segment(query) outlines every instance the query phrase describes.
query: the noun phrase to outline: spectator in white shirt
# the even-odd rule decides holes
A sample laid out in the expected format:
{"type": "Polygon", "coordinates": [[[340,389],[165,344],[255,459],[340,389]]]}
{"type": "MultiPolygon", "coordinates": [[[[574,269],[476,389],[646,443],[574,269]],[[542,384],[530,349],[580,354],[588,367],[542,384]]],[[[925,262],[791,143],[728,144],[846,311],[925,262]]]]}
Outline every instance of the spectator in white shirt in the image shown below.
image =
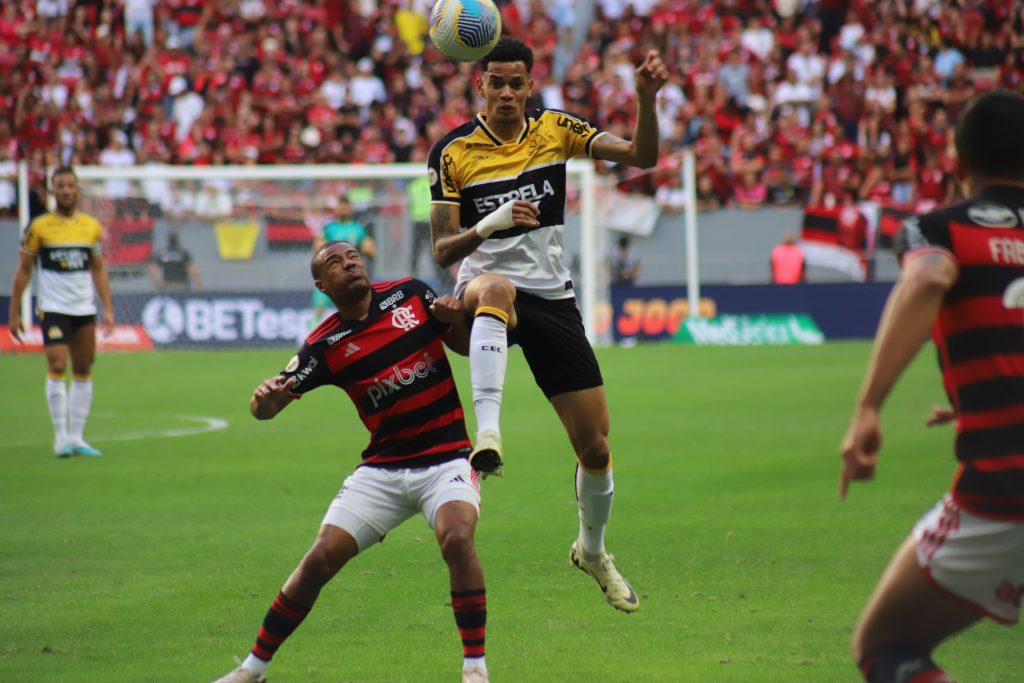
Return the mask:
{"type": "Polygon", "coordinates": [[[762,19],[759,15],[752,15],[749,21],[748,27],[742,31],[740,38],[740,45],[747,51],[752,54],[761,62],[766,62],[774,46],[774,36],[771,30],[764,26],[762,19]]]}
{"type": "Polygon", "coordinates": [[[854,51],[865,35],[865,28],[861,23],[854,8],[847,11],[845,22],[840,30],[839,39],[839,45],[843,50],[854,51]]]}
{"type": "Polygon", "coordinates": [[[68,15],[70,10],[70,4],[69,0],[37,0],[35,4],[36,14],[48,23],[68,15]]]}
{"type": "Polygon", "coordinates": [[[153,45],[154,29],[154,9],[157,4],[157,0],[124,0],[124,26],[126,35],[130,36],[137,32],[141,33],[144,45],[148,48],[153,45]]]}
{"type": "Polygon", "coordinates": [[[678,73],[671,73],[668,82],[657,92],[656,107],[660,130],[663,136],[671,135],[676,123],[679,119],[679,112],[687,101],[683,90],[679,84],[680,77],[678,73]]]}
{"type": "Polygon", "coordinates": [[[538,74],[535,79],[536,83],[535,87],[535,91],[539,93],[542,106],[549,109],[566,109],[564,95],[561,83],[554,80],[547,76],[542,74],[538,74]]]}
{"type": "Polygon", "coordinates": [[[197,196],[195,201],[194,212],[197,217],[212,221],[220,220],[232,216],[233,206],[230,195],[220,184],[207,182],[197,196]]]}
{"type": "Polygon", "coordinates": [[[798,81],[812,89],[812,98],[816,99],[820,92],[824,78],[826,65],[823,57],[817,53],[817,48],[813,40],[806,38],[801,44],[798,51],[791,54],[787,60],[787,69],[793,71],[798,81]]]}
{"type": "Polygon", "coordinates": [[[345,102],[349,90],[342,66],[338,65],[331,72],[321,85],[320,89],[320,93],[325,99],[331,108],[337,110],[341,108],[345,102]]]}
{"type": "Polygon", "coordinates": [[[735,99],[738,105],[744,106],[750,93],[749,88],[749,77],[750,71],[749,67],[741,58],[741,51],[737,48],[731,48],[727,54],[724,62],[718,69],[718,80],[725,88],[729,95],[735,99]]]}
{"type": "MultiPolygon", "coordinates": [[[[100,165],[114,167],[123,167],[134,166],[136,161],[135,155],[127,146],[127,136],[123,131],[116,129],[111,129],[109,139],[108,146],[101,151],[98,158],[100,165]]],[[[133,190],[131,181],[119,178],[111,178],[105,182],[106,197],[113,200],[127,199],[133,190]]]]}
{"type": "Polygon", "coordinates": [[[687,195],[682,186],[681,176],[677,171],[669,175],[666,183],[658,187],[655,196],[655,200],[662,212],[668,215],[674,215],[682,212],[685,208],[687,199],[687,195]]]}
{"type": "Polygon", "coordinates": [[[808,85],[799,81],[795,71],[789,69],[786,79],[776,86],[771,98],[772,109],[781,108],[783,114],[789,110],[796,110],[801,126],[806,127],[810,124],[810,104],[815,100],[814,93],[808,85]]]}
{"type": "Polygon", "coordinates": [[[203,97],[191,90],[185,77],[180,75],[173,78],[169,87],[169,94],[173,97],[172,116],[176,124],[176,140],[180,142],[186,139],[190,133],[192,126],[201,114],[204,108],[203,97]]]}
{"type": "MultiPolygon", "coordinates": [[[[141,181],[141,187],[144,198],[153,206],[159,208],[158,215],[164,215],[169,214],[173,197],[171,183],[165,178],[148,178],[141,181]]],[[[168,167],[163,159],[166,154],[155,151],[152,157],[143,149],[139,149],[136,160],[139,166],[156,169],[168,167]]]]}
{"type": "Polygon", "coordinates": [[[373,61],[367,57],[359,59],[357,66],[357,74],[350,80],[349,89],[351,101],[362,110],[364,121],[367,117],[369,108],[374,102],[382,102],[386,101],[387,96],[383,81],[373,73],[373,61]]]}
{"type": "Polygon", "coordinates": [[[0,215],[7,213],[12,213],[16,206],[17,198],[17,192],[15,184],[15,180],[17,176],[17,168],[15,160],[9,157],[8,149],[0,146],[0,215]]]}
{"type": "Polygon", "coordinates": [[[866,103],[871,104],[876,104],[882,112],[889,114],[894,113],[896,106],[897,94],[892,82],[892,78],[879,67],[871,78],[868,86],[865,90],[864,98],[866,103]]]}

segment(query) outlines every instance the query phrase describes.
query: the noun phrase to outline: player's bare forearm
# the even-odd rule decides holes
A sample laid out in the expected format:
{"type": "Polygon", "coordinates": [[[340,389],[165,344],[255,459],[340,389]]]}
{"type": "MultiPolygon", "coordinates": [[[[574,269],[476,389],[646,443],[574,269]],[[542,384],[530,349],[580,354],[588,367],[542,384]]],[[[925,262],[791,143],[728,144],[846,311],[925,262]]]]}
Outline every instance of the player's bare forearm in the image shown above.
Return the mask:
{"type": "Polygon", "coordinates": [[[434,204],[431,208],[430,220],[433,256],[437,264],[444,268],[451,266],[472,253],[485,241],[473,230],[460,231],[459,222],[459,211],[456,206],[444,204],[434,204]]]}
{"type": "Polygon", "coordinates": [[[112,326],[114,322],[114,310],[111,291],[108,274],[103,261],[98,257],[94,257],[92,264],[91,270],[95,288],[104,310],[104,321],[106,325],[112,326]]]}
{"type": "Polygon", "coordinates": [[[20,251],[18,267],[13,278],[11,300],[9,306],[9,329],[16,340],[20,340],[22,324],[21,311],[22,298],[30,280],[34,262],[34,256],[20,251]]]}
{"type": "Polygon", "coordinates": [[[26,252],[22,251],[19,254],[19,260],[12,284],[12,300],[19,301],[29,283],[33,269],[35,256],[26,252]]]}
{"type": "Polygon", "coordinates": [[[281,376],[276,376],[263,381],[254,391],[250,401],[250,412],[257,420],[268,420],[273,418],[289,405],[293,399],[289,391],[298,381],[293,377],[286,379],[281,376]]]}
{"type": "Polygon", "coordinates": [[[657,164],[660,132],[653,102],[646,104],[638,102],[637,120],[632,139],[627,141],[607,133],[598,138],[593,144],[592,154],[596,158],[621,164],[642,168],[650,168],[657,164]]]}
{"type": "Polygon", "coordinates": [[[654,100],[652,99],[648,102],[638,98],[637,119],[633,136],[633,153],[635,161],[633,165],[643,168],[653,167],[658,161],[660,135],[654,100]]]}
{"type": "Polygon", "coordinates": [[[901,276],[888,298],[882,317],[858,401],[858,405],[879,410],[901,374],[910,363],[930,334],[946,294],[956,281],[957,266],[950,256],[936,252],[929,252],[910,256],[901,276]]]}

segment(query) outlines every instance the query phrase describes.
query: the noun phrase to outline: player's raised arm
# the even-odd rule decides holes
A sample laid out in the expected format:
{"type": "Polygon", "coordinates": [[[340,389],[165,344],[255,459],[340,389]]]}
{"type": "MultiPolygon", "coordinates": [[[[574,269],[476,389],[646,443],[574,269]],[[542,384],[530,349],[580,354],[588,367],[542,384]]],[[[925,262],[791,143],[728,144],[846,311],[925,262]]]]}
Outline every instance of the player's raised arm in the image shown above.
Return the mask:
{"type": "Polygon", "coordinates": [[[262,381],[253,392],[250,402],[250,410],[252,415],[259,420],[267,420],[273,418],[295,399],[290,393],[291,388],[295,386],[298,381],[296,377],[285,378],[279,375],[262,381]]]}
{"type": "Polygon", "coordinates": [[[635,70],[635,85],[637,101],[637,117],[632,139],[627,141],[609,134],[602,135],[593,142],[592,156],[596,158],[642,168],[651,168],[657,163],[659,147],[659,129],[656,111],[656,94],[667,81],[669,76],[668,68],[654,50],[648,52],[643,63],[635,70]]]}

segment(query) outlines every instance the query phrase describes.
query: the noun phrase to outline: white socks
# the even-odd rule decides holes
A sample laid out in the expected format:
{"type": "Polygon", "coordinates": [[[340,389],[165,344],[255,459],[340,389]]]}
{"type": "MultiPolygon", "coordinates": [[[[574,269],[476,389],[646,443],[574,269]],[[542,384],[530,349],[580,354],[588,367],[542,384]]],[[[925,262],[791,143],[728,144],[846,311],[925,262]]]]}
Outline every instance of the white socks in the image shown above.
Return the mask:
{"type": "Polygon", "coordinates": [[[93,380],[82,380],[74,379],[71,384],[71,389],[69,399],[69,424],[68,437],[72,445],[81,445],[84,441],[84,428],[90,412],[93,395],[93,380]]]}
{"type": "Polygon", "coordinates": [[[261,659],[250,652],[249,654],[242,664],[242,668],[258,675],[266,673],[266,672],[270,663],[261,659]]]}
{"type": "Polygon", "coordinates": [[[52,423],[54,428],[55,436],[58,446],[64,445],[68,439],[68,400],[67,385],[64,379],[55,379],[48,377],[46,381],[46,396],[52,423]]]}
{"type": "Polygon", "coordinates": [[[474,658],[464,658],[463,671],[469,670],[474,667],[481,669],[485,673],[488,671],[486,666],[485,657],[478,657],[474,658]]]}
{"type": "Polygon", "coordinates": [[[577,465],[576,478],[576,490],[580,522],[580,537],[586,555],[595,555],[604,551],[604,533],[610,517],[614,493],[614,485],[611,467],[605,472],[598,474],[590,473],[577,465]]]}
{"type": "Polygon", "coordinates": [[[499,431],[499,420],[502,398],[503,385],[507,366],[507,323],[494,316],[505,313],[497,309],[480,307],[473,321],[470,336],[470,350],[469,354],[473,400],[478,433],[487,430],[499,431]]]}

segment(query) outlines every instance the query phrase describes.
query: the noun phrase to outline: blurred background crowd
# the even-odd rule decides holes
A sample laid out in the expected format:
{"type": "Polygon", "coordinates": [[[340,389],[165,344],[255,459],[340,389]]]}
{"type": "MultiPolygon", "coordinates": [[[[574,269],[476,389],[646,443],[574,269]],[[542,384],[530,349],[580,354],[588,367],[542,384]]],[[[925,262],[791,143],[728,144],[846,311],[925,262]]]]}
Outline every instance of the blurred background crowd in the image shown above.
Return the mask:
{"type": "MultiPolygon", "coordinates": [[[[664,148],[661,164],[652,172],[629,174],[603,165],[601,173],[617,174],[621,189],[654,195],[665,210],[681,207],[679,149],[694,147],[701,209],[876,200],[921,209],[952,197],[952,128],[967,100],[979,91],[999,87],[1024,92],[1024,4],[1014,0],[784,0],[500,0],[506,32],[524,38],[535,49],[535,105],[572,110],[620,137],[630,137],[633,124],[632,68],[646,49],[656,49],[671,67],[673,78],[659,95],[658,111],[664,148]]],[[[3,3],[0,13],[0,211],[14,209],[13,166],[27,158],[34,175],[55,164],[234,164],[423,162],[433,141],[475,113],[474,68],[444,59],[425,39],[430,0],[27,0],[3,3]]]]}

